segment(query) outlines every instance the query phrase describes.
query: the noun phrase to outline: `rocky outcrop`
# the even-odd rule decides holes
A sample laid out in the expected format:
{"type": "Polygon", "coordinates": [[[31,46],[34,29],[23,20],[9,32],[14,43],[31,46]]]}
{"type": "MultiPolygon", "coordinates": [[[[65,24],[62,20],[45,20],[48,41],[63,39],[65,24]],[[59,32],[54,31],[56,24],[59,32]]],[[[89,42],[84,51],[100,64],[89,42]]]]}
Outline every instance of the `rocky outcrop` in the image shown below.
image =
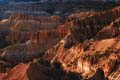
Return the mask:
{"type": "Polygon", "coordinates": [[[71,34],[70,36],[63,40],[52,48],[46,51],[44,56],[42,57],[45,59],[49,61],[51,61],[51,63],[58,61],[62,64],[63,68],[67,71],[70,71],[80,73],[82,74],[83,78],[87,78],[91,80],[98,80],[105,79],[113,73],[115,76],[115,72],[117,75],[116,79],[117,78],[119,77],[119,73],[115,70],[118,66],[119,68],[119,58],[120,48],[119,44],[120,44],[119,38],[118,36],[120,35],[119,26],[119,19],[115,20],[115,19],[119,17],[119,7],[111,10],[96,13],[88,18],[85,19],[85,21],[83,20],[74,19],[74,17],[72,20],[68,20],[63,26],[70,26],[71,34]],[[74,44],[73,45],[69,47],[67,46],[66,48],[66,44],[69,44],[74,44]],[[98,71],[96,70],[100,68],[102,69],[99,73],[99,69],[98,71]],[[113,16],[113,17],[108,20],[109,16],[113,16]],[[108,26],[107,28],[105,25],[108,25],[108,26]],[[88,41],[86,40],[89,39],[91,40],[88,41]],[[101,20],[97,20],[100,19],[101,17],[101,20]],[[91,39],[89,38],[93,38],[93,39],[91,39]],[[94,38],[95,35],[96,37],[94,38]],[[110,24],[109,26],[108,24],[110,24]],[[99,79],[98,77],[99,75],[99,79]],[[104,34],[106,35],[103,35],[104,34]],[[82,43],[79,43],[80,42],[82,43]]]}
{"type": "Polygon", "coordinates": [[[31,27],[35,27],[35,28],[39,26],[39,28],[44,29],[54,29],[58,27],[61,23],[62,20],[61,17],[57,16],[47,16],[49,17],[41,16],[36,17],[34,16],[24,14],[16,13],[17,14],[13,14],[7,19],[3,19],[5,20],[0,21],[0,25],[6,27],[10,29],[11,28],[13,30],[21,28],[25,27],[23,28],[25,28],[29,26],[30,26],[30,28],[31,30],[31,27]],[[18,28],[16,28],[17,25],[18,28]]]}
{"type": "Polygon", "coordinates": [[[112,73],[113,71],[114,73],[114,69],[119,66],[117,61],[119,61],[119,57],[120,49],[119,43],[120,43],[118,39],[112,38],[114,39],[109,39],[100,41],[86,42],[82,44],[76,45],[68,49],[66,48],[65,47],[66,40],[63,40],[59,46],[59,44],[50,49],[45,53],[44,58],[45,59],[49,61],[51,61],[51,63],[53,63],[57,61],[58,61],[63,64],[62,65],[66,71],[70,71],[80,73],[82,73],[83,78],[90,77],[95,74],[95,73],[98,68],[102,68],[106,77],[112,73]],[[86,48],[87,46],[87,50],[86,48]],[[87,44],[89,45],[86,45],[87,44]]]}
{"type": "Polygon", "coordinates": [[[97,69],[96,73],[94,74],[96,75],[94,75],[90,78],[86,80],[105,80],[105,78],[104,71],[101,69],[97,69]]]}
{"type": "Polygon", "coordinates": [[[8,62],[16,64],[16,63],[29,61],[33,59],[41,56],[41,54],[42,56],[44,52],[53,46],[68,34],[69,30],[63,28],[56,30],[56,29],[51,31],[51,30],[46,31],[46,30],[38,32],[31,34],[31,36],[27,42],[19,44],[14,44],[17,43],[20,41],[19,38],[21,39],[21,37],[24,37],[22,35],[18,37],[14,37],[11,39],[9,40],[12,40],[13,44],[13,46],[5,47],[7,48],[2,49],[0,54],[2,59],[8,62]]]}
{"type": "Polygon", "coordinates": [[[52,80],[61,80],[61,76],[59,71],[52,68],[51,68],[44,66],[43,66],[38,63],[32,63],[24,64],[22,63],[16,66],[12,69],[7,71],[6,73],[0,74],[1,78],[0,76],[0,80],[17,80],[15,79],[20,80],[49,80],[47,79],[52,80]]]}
{"type": "MultiPolygon", "coordinates": [[[[119,35],[119,27],[114,27],[117,26],[119,26],[119,19],[118,18],[120,17],[119,14],[120,14],[119,12],[120,8],[118,7],[116,7],[116,8],[104,11],[95,12],[91,14],[88,14],[88,17],[84,16],[80,16],[84,18],[83,19],[79,18],[80,13],[79,15],[76,15],[72,17],[68,18],[67,22],[68,21],[72,21],[73,23],[72,27],[71,32],[74,38],[78,40],[80,42],[82,42],[87,39],[90,39],[96,36],[96,35],[99,31],[107,33],[107,34],[103,36],[108,36],[112,37],[110,36],[116,37],[116,35],[119,35]],[[108,29],[107,31],[108,27],[106,28],[105,28],[104,27],[107,25],[111,24],[109,25],[111,26],[115,26],[113,27],[111,27],[111,30],[109,26],[109,31],[108,29]],[[101,31],[102,27],[104,30],[101,31]],[[118,20],[116,20],[117,18],[118,20]]],[[[98,36],[99,38],[99,35],[98,36]]]]}
{"type": "Polygon", "coordinates": [[[61,18],[57,16],[43,17],[34,17],[29,15],[19,14],[13,14],[15,15],[11,15],[9,19],[6,20],[1,22],[1,26],[0,27],[1,33],[7,34],[3,36],[5,37],[5,38],[8,42],[9,43],[23,43],[31,39],[31,36],[34,36],[31,34],[36,34],[37,32],[37,36],[39,32],[45,32],[41,30],[49,30],[49,31],[45,31],[48,36],[48,33],[51,29],[52,32],[52,29],[57,29],[56,33],[58,30],[58,25],[62,24],[61,23],[61,18]]]}
{"type": "Polygon", "coordinates": [[[105,27],[99,32],[98,33],[95,38],[96,39],[101,39],[99,40],[104,39],[113,38],[119,36],[120,34],[120,26],[119,22],[120,24],[120,19],[118,19],[116,20],[106,27],[105,27]],[[104,35],[103,36],[103,34],[104,34],[104,35]]]}
{"type": "Polygon", "coordinates": [[[26,20],[28,21],[24,20],[20,20],[22,21],[17,21],[13,27],[11,27],[11,31],[16,32],[38,32],[40,29],[40,23],[36,21],[32,20],[26,20]]]}
{"type": "MultiPolygon", "coordinates": [[[[58,38],[58,41],[62,38],[66,36],[66,35],[70,33],[70,32],[69,28],[63,27],[58,27],[60,28],[50,30],[46,30],[32,31],[33,32],[29,31],[28,32],[26,31],[19,32],[18,30],[18,32],[14,31],[9,33],[6,37],[6,40],[12,44],[17,43],[23,43],[29,40],[34,39],[42,43],[44,41],[45,43],[45,40],[49,42],[49,40],[52,44],[53,40],[57,40],[58,38]],[[52,38],[52,42],[51,40],[52,38]]],[[[30,29],[29,27],[28,29],[30,29]]],[[[32,28],[31,30],[33,30],[32,28]]]]}

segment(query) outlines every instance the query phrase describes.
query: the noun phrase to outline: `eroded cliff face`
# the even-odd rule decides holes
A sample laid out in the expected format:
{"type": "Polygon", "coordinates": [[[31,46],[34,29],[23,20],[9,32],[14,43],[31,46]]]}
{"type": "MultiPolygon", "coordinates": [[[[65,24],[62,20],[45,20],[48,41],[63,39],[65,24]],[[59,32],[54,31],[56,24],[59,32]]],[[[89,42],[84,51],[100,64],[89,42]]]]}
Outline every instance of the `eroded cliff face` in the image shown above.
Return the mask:
{"type": "Polygon", "coordinates": [[[119,36],[120,32],[120,25],[119,27],[120,23],[119,25],[120,19],[119,18],[117,19],[109,25],[105,27],[100,31],[98,33],[96,36],[96,39],[102,40],[100,39],[106,39],[115,37],[119,36]],[[103,36],[103,34],[104,34],[104,35],[103,36]]]}
{"type": "Polygon", "coordinates": [[[40,57],[40,55],[43,55],[45,51],[52,47],[54,45],[58,43],[56,42],[58,42],[68,34],[69,30],[62,28],[61,29],[49,30],[45,30],[33,33],[32,33],[30,37],[26,43],[16,44],[15,45],[15,41],[16,43],[18,38],[22,39],[20,38],[22,37],[14,38],[16,39],[12,38],[10,39],[14,41],[12,46],[7,47],[3,49],[1,49],[1,58],[6,61],[9,62],[10,62],[14,64],[18,64],[19,62],[23,62],[31,60],[35,58],[40,57]]]}
{"type": "Polygon", "coordinates": [[[75,13],[66,18],[65,22],[62,22],[62,17],[57,16],[43,17],[35,17],[21,14],[17,14],[10,17],[10,19],[1,22],[1,29],[5,29],[0,35],[5,35],[3,36],[2,36],[5,41],[9,43],[7,47],[6,46],[0,49],[0,58],[2,62],[1,63],[0,68],[4,68],[3,72],[1,69],[0,79],[3,80],[38,80],[48,80],[46,79],[55,80],[107,80],[105,79],[112,80],[119,80],[120,78],[120,25],[120,21],[119,17],[120,13],[120,7],[117,7],[112,9],[103,11],[87,12],[84,17],[83,15],[82,17],[83,13],[75,13]],[[16,77],[15,74],[19,74],[16,77]],[[4,31],[8,30],[7,32],[4,31]],[[9,68],[9,70],[6,69],[9,68]],[[1,73],[4,72],[6,73],[1,73]]]}
{"type": "Polygon", "coordinates": [[[4,74],[0,74],[1,78],[0,79],[3,80],[49,80],[47,79],[52,80],[52,79],[57,80],[61,80],[61,75],[60,71],[56,70],[57,69],[46,67],[48,66],[43,66],[38,63],[33,63],[35,62],[31,63],[25,64],[22,63],[18,65],[14,68],[10,70],[7,71],[8,74],[7,75],[3,73],[4,74]],[[59,76],[56,76],[57,75],[59,76]]]}
{"type": "MultiPolygon", "coordinates": [[[[61,26],[62,21],[61,23],[61,18],[58,16],[41,17],[34,17],[29,15],[21,14],[17,14],[17,13],[12,15],[8,18],[10,19],[5,19],[0,22],[1,36],[5,35],[4,36],[5,40],[6,41],[10,44],[23,43],[24,43],[32,38],[30,37],[34,35],[32,34],[34,34],[38,33],[42,31],[45,32],[42,30],[50,30],[48,31],[44,31],[47,33],[48,36],[48,32],[51,31],[49,32],[54,31],[51,29],[57,29],[60,24],[61,26]]],[[[43,34],[44,36],[44,33],[43,34]]]]}
{"type": "MultiPolygon", "coordinates": [[[[52,63],[56,62],[57,61],[61,62],[63,66],[66,71],[70,71],[80,73],[85,77],[89,77],[93,75],[94,73],[95,75],[95,73],[98,68],[102,68],[104,72],[106,77],[110,75],[112,73],[114,73],[114,69],[120,66],[119,64],[119,60],[120,54],[119,56],[120,50],[120,41],[115,38],[111,39],[108,39],[100,41],[89,42],[85,42],[85,44],[82,44],[76,45],[69,49],[65,49],[62,45],[58,47],[57,44],[54,48],[47,51],[44,57],[46,59],[52,61],[52,63]],[[88,44],[90,45],[85,45],[88,44]]],[[[64,44],[63,42],[62,44],[64,44]]]]}
{"type": "MultiPolygon", "coordinates": [[[[88,80],[102,80],[102,76],[104,72],[104,79],[107,78],[109,78],[109,80],[116,79],[118,80],[119,78],[119,73],[120,75],[119,71],[118,73],[120,65],[119,64],[119,60],[120,54],[119,56],[120,50],[120,44],[119,37],[120,33],[119,26],[119,19],[116,19],[116,20],[112,22],[109,25],[105,24],[108,26],[103,26],[100,30],[99,26],[98,29],[92,28],[87,28],[90,29],[89,31],[86,30],[88,29],[79,29],[79,27],[78,26],[73,26],[71,29],[74,31],[71,31],[71,35],[64,39],[59,43],[52,48],[47,51],[43,57],[45,59],[49,61],[51,61],[51,63],[53,63],[57,61],[61,63],[64,69],[64,70],[79,73],[84,77],[82,78],[88,78],[88,80]],[[84,34],[83,37],[78,36],[80,37],[76,38],[76,34],[77,35],[79,35],[83,34],[81,33],[85,30],[86,34],[89,34],[86,32],[90,32],[91,29],[92,30],[96,30],[100,31],[98,33],[92,32],[96,34],[96,36],[92,36],[92,39],[88,40],[86,40],[90,38],[86,38],[91,35],[91,34],[87,36],[86,37],[84,40],[85,35],[84,34]],[[84,39],[83,42],[84,43],[78,43],[82,41],[79,41],[75,44],[76,41],[72,39],[75,39],[77,40],[81,38],[84,39]],[[100,68],[101,68],[103,73],[101,73],[100,74],[96,71],[100,68]],[[101,74],[101,78],[98,78],[97,72],[99,75],[101,74]],[[69,44],[70,45],[66,47],[67,44],[69,44]],[[79,30],[83,30],[83,31],[81,31],[79,30]],[[74,36],[75,38],[73,38],[74,36]],[[94,75],[95,74],[97,75],[94,75]],[[114,77],[115,76],[117,77],[114,77]]],[[[85,28],[87,27],[82,27],[85,28]]],[[[74,25],[74,23],[72,24],[74,25]]]]}

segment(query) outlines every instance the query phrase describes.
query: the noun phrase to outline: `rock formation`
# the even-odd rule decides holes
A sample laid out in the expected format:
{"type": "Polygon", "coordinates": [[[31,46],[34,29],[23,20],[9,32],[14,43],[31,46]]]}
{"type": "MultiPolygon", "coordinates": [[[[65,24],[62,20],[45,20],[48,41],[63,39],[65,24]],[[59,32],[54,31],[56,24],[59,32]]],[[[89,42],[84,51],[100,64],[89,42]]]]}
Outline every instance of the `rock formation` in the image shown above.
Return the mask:
{"type": "Polygon", "coordinates": [[[0,76],[0,80],[49,80],[47,79],[52,80],[61,80],[61,78],[60,71],[59,71],[55,69],[50,68],[45,66],[43,66],[38,63],[32,63],[24,64],[22,63],[18,65],[12,69],[7,71],[7,76],[6,73],[0,74],[1,78],[0,76]]]}
{"type": "Polygon", "coordinates": [[[46,17],[46,16],[41,17],[41,16],[38,17],[30,15],[22,14],[15,14],[10,16],[9,19],[3,20],[0,23],[0,59],[0,80],[56,80],[119,80],[120,78],[120,7],[114,7],[116,8],[105,10],[100,10],[84,11],[76,13],[74,11],[71,15],[63,17],[64,16],[58,17],[60,16],[50,16],[46,17]]]}

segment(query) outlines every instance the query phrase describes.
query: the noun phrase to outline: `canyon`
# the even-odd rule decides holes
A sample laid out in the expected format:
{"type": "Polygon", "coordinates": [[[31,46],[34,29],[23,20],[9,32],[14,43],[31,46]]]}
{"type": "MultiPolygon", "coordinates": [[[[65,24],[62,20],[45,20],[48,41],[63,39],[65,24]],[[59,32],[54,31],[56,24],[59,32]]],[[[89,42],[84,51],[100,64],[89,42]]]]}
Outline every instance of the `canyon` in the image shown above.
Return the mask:
{"type": "MultiPolygon", "coordinates": [[[[42,9],[36,7],[32,5],[27,6],[19,4],[21,6],[17,6],[11,9],[9,7],[5,7],[4,14],[0,13],[2,17],[0,21],[0,80],[120,80],[120,6],[114,6],[109,8],[101,9],[97,9],[92,6],[92,9],[78,8],[73,8],[73,11],[67,8],[63,8],[57,7],[53,12],[45,11],[47,8],[42,9]],[[59,15],[54,13],[60,10],[59,15]],[[15,9],[19,8],[20,13],[15,9]],[[11,14],[6,14],[8,10],[11,14]],[[28,13],[26,14],[25,10],[28,10],[28,13]],[[12,10],[15,11],[13,14],[12,10]],[[29,12],[32,10],[34,12],[29,12]],[[44,12],[40,14],[39,12],[44,12]],[[63,11],[68,10],[66,12],[63,11]]],[[[12,4],[14,4],[10,2],[7,6],[12,4]]]]}

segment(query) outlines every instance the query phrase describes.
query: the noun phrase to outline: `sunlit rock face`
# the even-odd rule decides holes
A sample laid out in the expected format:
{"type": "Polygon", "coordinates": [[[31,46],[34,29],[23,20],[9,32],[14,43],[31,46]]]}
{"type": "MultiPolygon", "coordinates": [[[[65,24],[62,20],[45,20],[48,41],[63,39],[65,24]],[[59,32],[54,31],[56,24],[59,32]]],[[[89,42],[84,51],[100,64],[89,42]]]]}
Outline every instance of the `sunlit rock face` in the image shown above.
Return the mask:
{"type": "MultiPolygon", "coordinates": [[[[119,19],[114,20],[116,21],[111,22],[108,26],[104,26],[104,24],[102,28],[94,29],[100,31],[98,34],[96,30],[96,35],[92,38],[94,39],[88,40],[84,39],[85,41],[82,43],[78,43],[82,41],[79,41],[77,42],[78,39],[82,37],[74,38],[73,38],[74,36],[82,34],[82,33],[80,30],[78,25],[75,26],[75,23],[71,22],[71,35],[64,39],[52,48],[47,51],[46,52],[43,58],[49,61],[51,61],[51,63],[53,63],[57,61],[61,62],[61,63],[63,67],[66,71],[70,71],[80,73],[82,74],[83,78],[87,78],[89,80],[99,80],[103,79],[108,78],[109,75],[111,79],[112,80],[111,74],[115,74],[116,73],[118,78],[119,80],[119,74],[116,70],[116,69],[119,70],[118,66],[119,67],[120,66],[119,63],[120,44],[119,37],[120,33],[119,28],[119,19]],[[69,46],[65,46],[69,44],[69,46]],[[100,72],[99,70],[100,67],[100,72]],[[98,77],[99,75],[99,79],[98,77]],[[76,44],[77,43],[79,44],[76,44]]],[[[84,27],[82,28],[85,28],[84,30],[87,30],[87,28],[84,27]]],[[[89,31],[85,31],[87,35],[87,33],[89,31]]],[[[90,28],[88,28],[88,29],[92,29],[90,28]]],[[[83,39],[83,37],[81,38],[83,39]]]]}
{"type": "Polygon", "coordinates": [[[120,76],[120,20],[120,7],[117,7],[112,9],[99,11],[99,10],[87,10],[82,9],[81,12],[73,12],[68,16],[59,16],[55,15],[46,17],[47,16],[37,16],[29,15],[18,13],[11,15],[8,19],[4,19],[0,21],[0,80],[56,80],[108,80],[106,79],[113,80],[119,80],[120,76]]]}
{"type": "Polygon", "coordinates": [[[120,49],[119,42],[120,44],[119,40],[116,45],[115,44],[113,49],[112,46],[116,40],[117,39],[107,39],[109,40],[102,41],[98,41],[94,42],[91,46],[89,44],[90,50],[87,51],[86,52],[84,46],[83,48],[81,43],[81,45],[77,45],[67,50],[68,49],[64,49],[64,47],[62,45],[58,47],[57,45],[52,49],[48,50],[45,57],[44,58],[48,59],[46,60],[51,60],[52,62],[56,61],[60,61],[63,65],[64,69],[67,71],[71,71],[75,72],[82,73],[82,74],[85,78],[87,76],[89,77],[93,75],[94,73],[95,75],[95,73],[98,68],[102,68],[105,73],[103,73],[107,76],[111,74],[113,69],[117,66],[120,66],[116,64],[119,63],[116,61],[119,61],[119,52],[120,54],[119,47],[120,49]],[[106,45],[101,46],[103,45],[100,46],[100,44],[109,44],[109,41],[111,41],[111,44],[109,45],[104,46],[106,45]],[[93,51],[93,46],[94,47],[97,47],[95,48],[94,49],[93,51]],[[53,50],[53,55],[52,53],[53,50]]]}

